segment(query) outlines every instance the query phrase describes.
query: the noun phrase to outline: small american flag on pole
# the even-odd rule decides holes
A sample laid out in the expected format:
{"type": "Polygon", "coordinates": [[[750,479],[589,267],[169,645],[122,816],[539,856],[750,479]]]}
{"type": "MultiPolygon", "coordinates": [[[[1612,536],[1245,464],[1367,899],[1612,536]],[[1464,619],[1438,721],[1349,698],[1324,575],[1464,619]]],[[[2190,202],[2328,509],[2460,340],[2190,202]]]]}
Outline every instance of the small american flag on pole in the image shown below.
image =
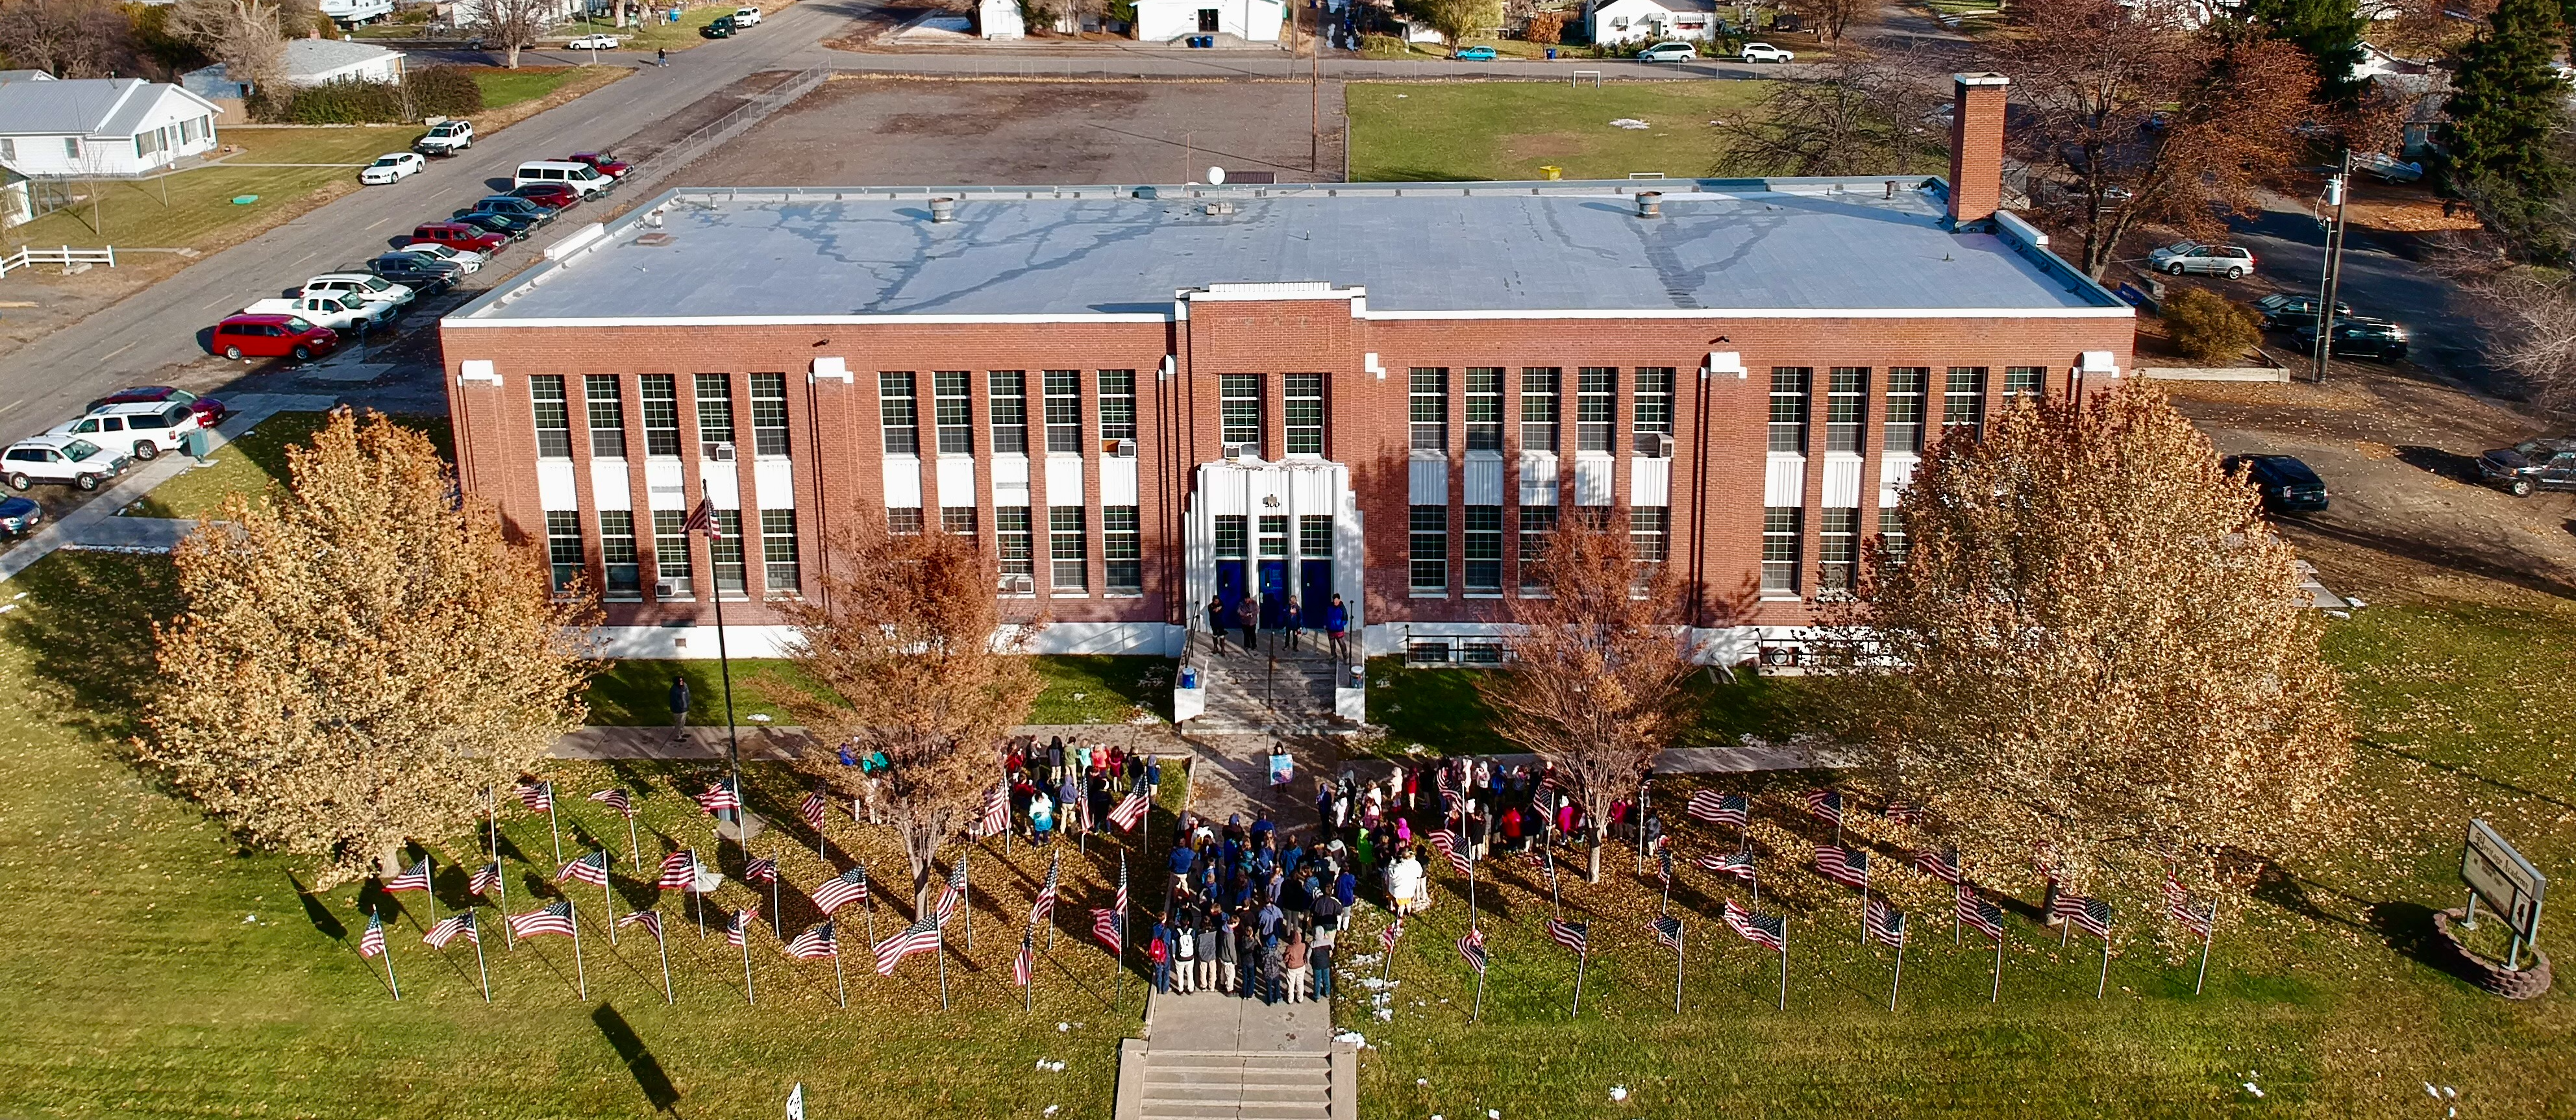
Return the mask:
{"type": "Polygon", "coordinates": [[[695,883],[696,863],[693,850],[668,853],[662,862],[657,883],[658,889],[690,889],[695,883]]]}
{"type": "Polygon", "coordinates": [[[648,910],[633,911],[619,918],[616,925],[621,928],[633,925],[643,925],[648,931],[659,937],[662,931],[662,926],[658,911],[648,910]]]}
{"type": "Polygon", "coordinates": [[[1866,851],[1837,845],[1819,845],[1815,851],[1815,863],[1819,872],[1831,880],[1849,886],[1866,889],[1869,881],[1868,855],[1866,851]]]}
{"type": "Polygon", "coordinates": [[[1957,852],[1953,850],[1923,849],[1916,852],[1915,863],[1917,870],[1948,883],[1957,884],[1961,882],[1957,852]]]}
{"type": "Polygon", "coordinates": [[[1658,868],[1658,880],[1664,887],[1670,887],[1673,877],[1673,865],[1672,854],[1668,843],[1659,842],[1657,846],[1659,859],[1658,868]]]}
{"type": "Polygon", "coordinates": [[[1809,813],[1816,818],[1839,827],[1842,823],[1843,807],[1843,795],[1836,789],[1817,789],[1806,794],[1804,800],[1809,813]]]}
{"type": "Polygon", "coordinates": [[[712,783],[707,790],[697,795],[695,799],[704,811],[711,814],[740,809],[741,804],[738,792],[733,787],[729,778],[712,783]]]}
{"type": "Polygon", "coordinates": [[[1113,907],[1122,914],[1129,906],[1127,869],[1122,855],[1120,873],[1116,886],[1113,907]]]}
{"type": "Polygon", "coordinates": [[[717,535],[714,508],[710,499],[702,498],[701,502],[691,510],[684,522],[683,528],[685,533],[703,534],[712,537],[717,535]]]}
{"type": "Polygon", "coordinates": [[[1897,823],[1918,823],[1922,817],[1922,809],[1913,803],[1902,799],[1891,799],[1885,807],[1884,814],[1887,820],[1897,823]]]}
{"type": "Polygon", "coordinates": [[[1111,813],[1108,820],[1121,831],[1131,831],[1148,811],[1150,804],[1141,789],[1131,791],[1111,813]]]}
{"type": "Polygon", "coordinates": [[[1025,987],[1031,983],[1034,969],[1034,925],[1024,931],[1023,943],[1015,957],[1013,967],[1013,985],[1025,987]]]}
{"type": "Polygon", "coordinates": [[[1485,940],[1480,929],[1472,928],[1456,942],[1457,950],[1464,961],[1480,975],[1486,971],[1489,961],[1489,956],[1484,944],[1485,940]]]}
{"type": "Polygon", "coordinates": [[[1007,782],[998,782],[986,797],[983,816],[979,824],[978,836],[998,835],[1008,830],[1010,825],[1011,809],[1007,782]]]}
{"type": "Polygon", "coordinates": [[[2062,885],[2051,880],[2050,887],[2049,916],[2052,920],[2071,919],[2082,912],[2085,900],[2082,896],[2076,895],[2063,889],[2062,885]]]}
{"type": "Polygon", "coordinates": [[[763,857],[751,859],[747,862],[743,873],[744,880],[748,882],[767,884],[776,882],[778,875],[778,867],[775,859],[763,857]]]}
{"type": "Polygon", "coordinates": [[[819,831],[824,826],[827,806],[827,802],[820,790],[808,792],[800,806],[800,816],[811,827],[819,831]]]}
{"type": "Polygon", "coordinates": [[[1680,918],[1669,916],[1654,918],[1653,925],[1658,943],[1668,948],[1678,950],[1682,949],[1682,940],[1684,928],[1680,918]]]}
{"type": "Polygon", "coordinates": [[[569,901],[559,901],[541,909],[507,917],[507,923],[511,934],[518,938],[524,939],[546,934],[570,936],[576,932],[569,901]]]}
{"type": "Polygon", "coordinates": [[[734,915],[725,932],[726,939],[729,945],[739,948],[744,946],[748,929],[756,925],[759,904],[755,901],[746,905],[734,915]]]}
{"type": "Polygon", "coordinates": [[[1404,923],[1401,916],[1381,929],[1381,939],[1382,951],[1391,952],[1394,946],[1401,939],[1404,923]]]}
{"type": "Polygon", "coordinates": [[[360,939],[358,947],[362,957],[371,958],[384,954],[386,948],[386,940],[383,923],[376,913],[370,912],[368,924],[360,939]]]}
{"type": "Polygon", "coordinates": [[[479,943],[479,933],[475,920],[475,912],[468,910],[441,920],[433,925],[424,937],[424,942],[434,949],[442,950],[449,944],[460,937],[470,943],[479,943]]]}
{"type": "Polygon", "coordinates": [[[1051,862],[1046,878],[1032,905],[1028,922],[1033,926],[1048,921],[1051,917],[1058,894],[1058,865],[1051,862]]]}
{"type": "Polygon", "coordinates": [[[1958,888],[1956,906],[1957,919],[1965,926],[1999,939],[2003,936],[2002,913],[1999,907],[1982,899],[1972,886],[1962,882],[1958,888]]]}
{"type": "MultiPolygon", "coordinates": [[[[962,904],[967,881],[967,866],[963,855],[954,863],[935,906],[936,920],[943,925],[955,914],[962,904]]],[[[1123,910],[1123,896],[1120,905],[1123,910]]]]}
{"type": "Polygon", "coordinates": [[[632,817],[634,812],[630,798],[626,791],[621,788],[612,788],[597,791],[589,795],[589,800],[598,802],[626,817],[632,817]]]}
{"type": "Polygon", "coordinates": [[[1579,954],[1587,953],[1588,923],[1550,919],[1546,924],[1546,930],[1551,938],[1579,954]]]}
{"type": "Polygon", "coordinates": [[[1093,908],[1093,933],[1096,940],[1105,948],[1114,953],[1121,953],[1122,947],[1119,917],[1121,912],[1116,908],[1093,908]]]}
{"type": "Polygon", "coordinates": [[[1750,852],[1733,852],[1729,853],[1711,853],[1697,858],[1693,863],[1702,869],[1721,874],[1733,876],[1746,882],[1752,882],[1755,878],[1755,858],[1750,852]]]}
{"type": "Polygon", "coordinates": [[[564,864],[555,882],[560,883],[570,880],[576,880],[593,885],[606,886],[609,882],[609,857],[604,849],[564,864]]]}
{"type": "Polygon", "coordinates": [[[1686,806],[1687,813],[1691,818],[1722,826],[1745,827],[1749,816],[1749,802],[1744,794],[1724,794],[1711,790],[1701,790],[1693,793],[1686,806]]]}
{"type": "Polygon", "coordinates": [[[1455,834],[1446,828],[1428,833],[1428,840],[1431,846],[1444,856],[1460,875],[1470,874],[1470,862],[1461,852],[1455,834]]]}
{"type": "Polygon", "coordinates": [[[518,795],[528,810],[533,813],[541,813],[550,812],[553,807],[553,796],[550,781],[544,782],[525,783],[516,787],[518,795]]]}
{"type": "Polygon", "coordinates": [[[383,882],[383,889],[389,893],[432,890],[432,861],[426,856],[399,874],[383,882]]]}
{"type": "Polygon", "coordinates": [[[834,914],[839,909],[851,903],[865,901],[868,897],[867,870],[862,866],[856,866],[825,882],[813,892],[812,897],[817,907],[827,916],[834,914]]]}
{"type": "Polygon", "coordinates": [[[1866,903],[1863,917],[1865,934],[1871,939],[1892,947],[1901,947],[1906,941],[1906,916],[1883,899],[1873,898],[1866,903]]]}
{"type": "Polygon", "coordinates": [[[832,922],[827,920],[806,930],[785,945],[784,950],[789,956],[798,959],[824,959],[838,956],[837,943],[832,922]]]}
{"type": "Polygon", "coordinates": [[[2198,911],[2190,907],[2188,892],[2176,879],[2170,877],[2164,882],[2163,893],[2170,918],[2195,934],[2206,936],[2210,931],[2214,917],[2215,905],[2198,911]]]}
{"type": "Polygon", "coordinates": [[[479,867],[470,875],[468,886],[470,894],[485,895],[502,884],[502,868],[498,862],[490,862],[479,867]]]}
{"type": "Polygon", "coordinates": [[[2068,916],[2080,930],[2107,940],[2114,911],[2107,901],[2097,898],[2084,898],[2079,900],[2081,905],[2068,916]]]}
{"type": "Polygon", "coordinates": [[[934,919],[925,916],[896,935],[876,944],[875,949],[877,960],[876,970],[882,976],[890,976],[903,958],[915,952],[935,950],[941,942],[940,928],[934,919]]]}
{"type": "Polygon", "coordinates": [[[1724,902],[1723,919],[1727,926],[1746,939],[1776,950],[1785,946],[1785,917],[1780,915],[1765,915],[1748,912],[1731,899],[1724,902]]]}

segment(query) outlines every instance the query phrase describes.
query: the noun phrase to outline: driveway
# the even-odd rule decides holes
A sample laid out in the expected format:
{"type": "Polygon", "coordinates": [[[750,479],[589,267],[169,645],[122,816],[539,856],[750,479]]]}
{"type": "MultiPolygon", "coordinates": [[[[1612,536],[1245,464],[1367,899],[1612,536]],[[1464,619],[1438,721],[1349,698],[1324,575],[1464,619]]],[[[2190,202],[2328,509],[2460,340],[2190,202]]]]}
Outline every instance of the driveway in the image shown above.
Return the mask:
{"type": "MultiPolygon", "coordinates": [[[[2358,314],[2395,320],[2409,330],[2411,357],[2429,368],[2492,391],[2498,380],[2484,358],[2488,334],[2455,284],[2422,263],[2427,247],[2419,235],[2356,227],[2348,234],[2338,297],[2358,314]]],[[[2231,222],[2235,241],[2256,253],[2261,291],[2289,290],[2312,294],[2318,290],[2324,261],[2324,231],[2305,201],[2272,194],[2258,217],[2231,222]]],[[[2287,334],[2274,334],[2272,342],[2295,347],[2287,334]]]]}

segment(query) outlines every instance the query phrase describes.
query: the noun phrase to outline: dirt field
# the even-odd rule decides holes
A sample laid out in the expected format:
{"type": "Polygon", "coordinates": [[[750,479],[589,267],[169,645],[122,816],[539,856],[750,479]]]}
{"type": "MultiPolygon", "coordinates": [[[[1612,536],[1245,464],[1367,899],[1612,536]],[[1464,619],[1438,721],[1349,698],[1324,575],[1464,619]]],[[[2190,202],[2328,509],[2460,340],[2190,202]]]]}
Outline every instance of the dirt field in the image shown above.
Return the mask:
{"type": "Polygon", "coordinates": [[[700,186],[839,186],[885,184],[1033,184],[1164,183],[1203,179],[1211,164],[1233,173],[1270,171],[1282,182],[1340,181],[1342,98],[1338,82],[1321,88],[1321,174],[1309,174],[1310,90],[1294,83],[1201,82],[1055,83],[846,79],[833,81],[681,172],[672,183],[700,186]]]}

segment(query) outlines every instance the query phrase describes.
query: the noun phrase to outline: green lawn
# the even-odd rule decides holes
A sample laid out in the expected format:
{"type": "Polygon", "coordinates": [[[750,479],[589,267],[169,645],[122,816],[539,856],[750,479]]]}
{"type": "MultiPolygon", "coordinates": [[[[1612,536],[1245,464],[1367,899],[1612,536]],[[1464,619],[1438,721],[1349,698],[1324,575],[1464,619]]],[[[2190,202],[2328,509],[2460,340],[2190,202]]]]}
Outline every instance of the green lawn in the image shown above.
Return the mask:
{"type": "MultiPolygon", "coordinates": [[[[1401,657],[1379,657],[1370,660],[1368,705],[1372,721],[1389,731],[1383,747],[1401,752],[1417,745],[1437,754],[1477,754],[1501,750],[1484,727],[1491,714],[1478,692],[1477,683],[1488,678],[1489,670],[1457,668],[1408,668],[1401,657]]],[[[1741,734],[1776,739],[1809,725],[1811,705],[1822,701],[1811,681],[1800,678],[1766,677],[1746,673],[1726,678],[1704,671],[1687,679],[1684,688],[1701,717],[1684,745],[1733,744],[1741,734]]]]}
{"type": "MultiPolygon", "coordinates": [[[[702,36],[699,31],[718,17],[730,15],[738,4],[720,4],[702,7],[683,8],[679,23],[663,22],[658,18],[640,28],[631,27],[617,31],[623,38],[621,49],[630,51],[681,50],[716,42],[702,36]]],[[[755,26],[738,34],[745,37],[761,35],[761,29],[755,26]]],[[[667,4],[655,11],[667,12],[667,4]]]]}
{"type": "Polygon", "coordinates": [[[1542,166],[1560,166],[1564,178],[1623,178],[1632,173],[1657,172],[1676,178],[1709,174],[1717,160],[1715,131],[1708,122],[1740,114],[1756,103],[1769,83],[1761,81],[1677,81],[1576,87],[1565,83],[1487,82],[1448,84],[1349,84],[1344,95],[1351,122],[1351,176],[1360,181],[1533,180],[1543,178],[1542,166]],[[1644,120],[1644,130],[1613,127],[1618,119],[1644,120]]]}
{"type": "MultiPolygon", "coordinates": [[[[138,516],[195,518],[219,512],[225,499],[234,494],[264,494],[283,484],[288,475],[286,451],[291,446],[307,443],[328,417],[322,412],[277,413],[218,449],[211,458],[211,466],[193,468],[156,487],[123,513],[138,516]]],[[[398,421],[429,434],[446,458],[453,459],[451,425],[444,416],[404,416],[398,421]]]]}
{"type": "MultiPolygon", "coordinates": [[[[1139,709],[1168,717],[1170,661],[1152,657],[1040,656],[1031,661],[1047,684],[1028,717],[1032,724],[1114,724],[1128,722],[1139,709]]],[[[670,721],[668,694],[673,673],[685,673],[691,682],[693,722],[704,724],[722,722],[722,686],[717,662],[707,659],[679,660],[627,660],[616,662],[594,684],[589,695],[591,724],[614,726],[664,725],[670,721]]],[[[781,689],[810,687],[792,664],[784,660],[739,658],[732,663],[736,717],[746,723],[755,712],[783,721],[789,717],[766,698],[781,689]]]]}
{"type": "MultiPolygon", "coordinates": [[[[86,202],[9,230],[8,242],[39,245],[183,247],[210,250],[278,222],[282,216],[358,188],[357,171],[383,153],[406,149],[421,130],[415,126],[357,126],[341,128],[282,128],[222,124],[218,139],[245,150],[222,163],[149,181],[100,182],[96,209],[86,202]],[[258,202],[235,206],[233,197],[258,195],[258,202]],[[251,167],[252,163],[300,165],[251,167]]],[[[399,185],[372,189],[401,190],[399,185]]]]}
{"type": "Polygon", "coordinates": [[[481,92],[486,109],[499,109],[547,96],[564,86],[589,75],[594,69],[586,66],[556,66],[524,67],[516,71],[499,68],[475,68],[471,74],[481,92]]]}

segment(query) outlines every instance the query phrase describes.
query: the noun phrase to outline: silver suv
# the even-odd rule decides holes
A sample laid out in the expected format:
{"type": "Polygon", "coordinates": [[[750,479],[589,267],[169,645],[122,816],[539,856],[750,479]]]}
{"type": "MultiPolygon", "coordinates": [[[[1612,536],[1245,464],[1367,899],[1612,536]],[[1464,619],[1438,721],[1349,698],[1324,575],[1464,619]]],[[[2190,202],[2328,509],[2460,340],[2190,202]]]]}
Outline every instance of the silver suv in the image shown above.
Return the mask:
{"type": "Polygon", "coordinates": [[[2151,266],[2157,271],[2173,275],[2200,273],[2235,279],[2251,274],[2256,268],[2255,258],[2249,249],[2233,246],[2212,246],[2190,241],[2183,241],[2151,251],[2150,258],[2151,266]]]}

